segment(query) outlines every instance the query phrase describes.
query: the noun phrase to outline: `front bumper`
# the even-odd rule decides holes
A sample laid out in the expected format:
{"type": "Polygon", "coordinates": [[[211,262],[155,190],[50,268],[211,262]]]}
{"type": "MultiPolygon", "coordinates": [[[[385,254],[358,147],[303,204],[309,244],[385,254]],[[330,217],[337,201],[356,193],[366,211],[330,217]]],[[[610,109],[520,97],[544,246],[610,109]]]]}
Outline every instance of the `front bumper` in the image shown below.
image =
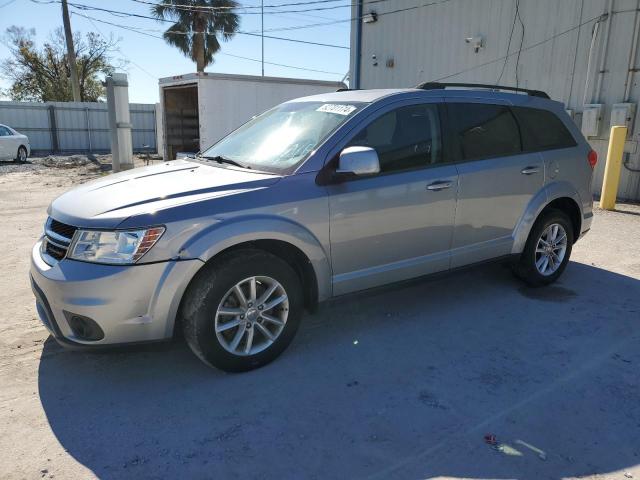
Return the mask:
{"type": "Polygon", "coordinates": [[[30,273],[38,313],[44,325],[59,342],[68,346],[111,345],[162,340],[171,337],[180,300],[190,280],[204,262],[197,259],[122,266],[102,265],[64,259],[52,267],[44,261],[40,253],[41,241],[33,247],[30,273]],[[86,317],[96,323],[104,334],[100,340],[88,340],[79,336],[71,327],[70,320],[74,316],[86,317]]]}

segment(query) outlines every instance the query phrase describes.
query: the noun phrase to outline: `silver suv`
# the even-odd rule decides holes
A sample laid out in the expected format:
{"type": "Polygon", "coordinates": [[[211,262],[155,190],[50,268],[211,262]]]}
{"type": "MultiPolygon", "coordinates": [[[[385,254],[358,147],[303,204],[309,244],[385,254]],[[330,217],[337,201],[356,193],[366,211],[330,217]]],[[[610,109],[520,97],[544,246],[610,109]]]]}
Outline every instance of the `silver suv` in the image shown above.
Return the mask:
{"type": "Polygon", "coordinates": [[[344,294],[496,259],[511,259],[516,274],[531,286],[553,283],[567,266],[573,243],[590,228],[592,217],[591,177],[597,157],[560,104],[537,91],[478,86],[427,83],[413,89],[344,91],[291,100],[258,116],[193,159],[175,161],[116,174],[78,187],[51,202],[44,234],[32,250],[31,278],[41,320],[58,341],[69,346],[99,346],[170,339],[180,328],[193,352],[206,363],[228,371],[242,371],[262,366],[277,357],[293,339],[305,309],[313,310],[318,302],[344,294]]]}

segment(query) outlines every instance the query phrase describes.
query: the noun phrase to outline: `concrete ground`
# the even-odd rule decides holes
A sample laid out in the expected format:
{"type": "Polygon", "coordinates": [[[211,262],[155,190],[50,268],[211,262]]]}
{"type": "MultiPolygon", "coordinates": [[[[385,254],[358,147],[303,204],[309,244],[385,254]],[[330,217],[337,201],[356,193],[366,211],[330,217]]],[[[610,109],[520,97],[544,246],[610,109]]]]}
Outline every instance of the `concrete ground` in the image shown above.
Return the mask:
{"type": "Polygon", "coordinates": [[[27,277],[30,248],[40,233],[49,201],[74,184],[101,173],[90,167],[4,170],[0,165],[0,205],[4,252],[0,290],[0,479],[71,478],[168,478],[399,479],[444,478],[553,479],[566,478],[617,479],[640,478],[640,207],[622,205],[619,212],[597,211],[592,232],[577,244],[570,264],[558,284],[542,289],[527,289],[503,266],[495,265],[344,298],[323,306],[317,314],[306,317],[297,338],[281,358],[263,369],[233,376],[203,366],[182,342],[108,353],[81,353],[65,351],[49,338],[37,318],[27,277]],[[484,442],[485,434],[496,435],[497,447],[484,442]]]}

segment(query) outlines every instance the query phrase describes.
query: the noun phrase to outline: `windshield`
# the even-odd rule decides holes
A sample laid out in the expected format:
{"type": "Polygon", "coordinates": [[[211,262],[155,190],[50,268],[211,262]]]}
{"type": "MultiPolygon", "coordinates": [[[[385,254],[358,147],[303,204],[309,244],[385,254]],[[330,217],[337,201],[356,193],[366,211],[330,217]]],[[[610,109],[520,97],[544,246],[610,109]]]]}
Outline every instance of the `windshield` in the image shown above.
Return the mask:
{"type": "Polygon", "coordinates": [[[339,126],[361,109],[364,104],[356,103],[295,102],[282,104],[253,119],[202,153],[202,157],[220,160],[225,159],[246,167],[280,173],[291,169],[299,164],[339,126]]]}

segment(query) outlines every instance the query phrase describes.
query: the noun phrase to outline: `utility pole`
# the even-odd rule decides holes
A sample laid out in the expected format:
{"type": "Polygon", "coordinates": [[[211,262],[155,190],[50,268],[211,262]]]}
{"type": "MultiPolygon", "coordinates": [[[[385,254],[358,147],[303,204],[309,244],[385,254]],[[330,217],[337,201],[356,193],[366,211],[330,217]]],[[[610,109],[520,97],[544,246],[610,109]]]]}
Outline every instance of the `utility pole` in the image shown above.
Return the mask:
{"type": "Polygon", "coordinates": [[[67,3],[67,0],[61,0],[62,7],[63,21],[66,42],[67,50],[67,56],[69,64],[73,97],[74,102],[81,102],[79,81],[78,77],[76,60],[71,28],[67,3]]]}
{"type": "Polygon", "coordinates": [[[262,70],[262,75],[264,78],[264,0],[261,0],[261,32],[262,30],[261,38],[262,56],[261,55],[262,62],[261,60],[262,70]]]}

